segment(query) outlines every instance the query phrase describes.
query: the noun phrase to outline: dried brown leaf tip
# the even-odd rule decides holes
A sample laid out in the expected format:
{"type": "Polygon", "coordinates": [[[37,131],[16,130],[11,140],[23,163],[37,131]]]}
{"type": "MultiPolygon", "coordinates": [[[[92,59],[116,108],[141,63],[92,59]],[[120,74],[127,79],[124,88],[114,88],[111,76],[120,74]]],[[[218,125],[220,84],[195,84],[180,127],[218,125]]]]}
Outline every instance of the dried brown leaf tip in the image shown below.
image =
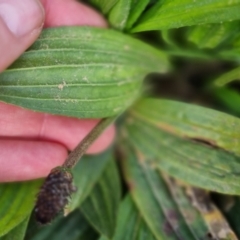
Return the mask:
{"type": "Polygon", "coordinates": [[[52,170],[45,180],[38,194],[36,203],[34,211],[36,219],[39,223],[44,224],[50,223],[57,215],[58,213],[62,211],[67,204],[72,193],[76,191],[76,189],[72,183],[73,178],[71,173],[68,168],[61,167],[57,167],[52,170]]]}

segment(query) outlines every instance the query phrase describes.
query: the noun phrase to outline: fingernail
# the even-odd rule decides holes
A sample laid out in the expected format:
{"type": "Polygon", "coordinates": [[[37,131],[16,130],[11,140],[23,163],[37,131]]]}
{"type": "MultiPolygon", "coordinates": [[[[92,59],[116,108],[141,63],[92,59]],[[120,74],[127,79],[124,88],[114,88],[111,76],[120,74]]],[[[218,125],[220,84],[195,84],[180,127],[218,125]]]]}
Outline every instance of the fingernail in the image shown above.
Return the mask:
{"type": "Polygon", "coordinates": [[[42,7],[38,1],[34,0],[0,0],[0,16],[8,28],[15,36],[20,37],[25,35],[40,27],[42,24],[44,17],[44,12],[42,7]]]}

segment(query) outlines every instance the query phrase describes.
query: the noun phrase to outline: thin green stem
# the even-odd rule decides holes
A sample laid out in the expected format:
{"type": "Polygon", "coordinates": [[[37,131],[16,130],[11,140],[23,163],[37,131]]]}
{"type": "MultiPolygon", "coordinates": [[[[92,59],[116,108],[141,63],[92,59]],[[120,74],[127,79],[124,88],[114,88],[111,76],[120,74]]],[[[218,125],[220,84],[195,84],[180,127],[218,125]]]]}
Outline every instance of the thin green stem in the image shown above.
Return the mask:
{"type": "Polygon", "coordinates": [[[115,116],[113,117],[105,118],[100,121],[92,130],[77,146],[68,156],[63,165],[63,167],[69,168],[73,168],[80,159],[84,154],[88,148],[100,135],[111,123],[113,123],[117,116],[115,116]]]}

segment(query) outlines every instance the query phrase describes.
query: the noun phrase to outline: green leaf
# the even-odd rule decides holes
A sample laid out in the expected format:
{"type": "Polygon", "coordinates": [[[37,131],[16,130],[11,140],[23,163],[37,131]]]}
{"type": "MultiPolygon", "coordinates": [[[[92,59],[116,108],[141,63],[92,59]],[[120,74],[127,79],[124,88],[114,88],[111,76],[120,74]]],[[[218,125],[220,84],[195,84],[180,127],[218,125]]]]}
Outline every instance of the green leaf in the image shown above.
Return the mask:
{"type": "Polygon", "coordinates": [[[215,80],[214,81],[214,85],[218,87],[224,86],[225,85],[235,80],[240,80],[240,67],[239,67],[237,68],[236,68],[222,75],[218,78],[215,80]]]}
{"type": "Polygon", "coordinates": [[[177,182],[173,179],[165,175],[164,174],[164,178],[173,197],[177,205],[179,210],[184,218],[186,223],[191,231],[195,238],[196,239],[204,239],[204,236],[206,236],[209,229],[208,228],[201,213],[195,208],[194,204],[186,194],[187,190],[177,184],[177,182]]]}
{"type": "Polygon", "coordinates": [[[240,26],[240,25],[239,21],[232,21],[234,22],[229,22],[213,24],[207,24],[195,26],[191,28],[188,34],[188,40],[194,43],[200,48],[215,48],[219,45],[225,43],[223,44],[231,43],[235,37],[239,34],[240,26]]]}
{"type": "Polygon", "coordinates": [[[136,207],[131,197],[129,195],[122,201],[118,214],[117,226],[113,239],[114,240],[154,240],[156,239],[153,235],[151,231],[143,220],[142,217],[136,207]]]}
{"type": "Polygon", "coordinates": [[[115,228],[118,208],[120,201],[121,190],[119,177],[115,162],[114,161],[110,161],[107,166],[98,182],[94,187],[92,191],[85,201],[84,201],[80,207],[81,210],[85,216],[94,227],[102,234],[109,238],[112,238],[115,228]]]}
{"type": "Polygon", "coordinates": [[[97,8],[101,10],[101,12],[105,14],[109,12],[114,5],[119,1],[117,0],[90,0],[89,2],[93,5],[97,7],[97,8]]]}
{"type": "Polygon", "coordinates": [[[13,183],[4,183],[0,184],[0,207],[1,205],[0,212],[0,236],[4,235],[17,226],[27,218],[30,214],[34,206],[35,199],[41,183],[43,181],[38,180],[36,181],[23,182],[13,183]]]}
{"type": "Polygon", "coordinates": [[[188,193],[189,198],[191,199],[192,203],[200,212],[206,223],[209,229],[209,237],[206,239],[211,239],[226,240],[238,240],[237,236],[236,235],[231,228],[221,212],[219,210],[212,201],[210,197],[208,192],[202,189],[192,187],[188,187],[187,191],[188,193]]]}
{"type": "Polygon", "coordinates": [[[131,29],[132,25],[136,22],[139,17],[145,9],[148,4],[149,4],[150,0],[132,0],[130,12],[127,22],[126,27],[127,29],[131,29]]]}
{"type": "Polygon", "coordinates": [[[111,10],[109,14],[109,15],[108,19],[111,25],[115,28],[119,30],[123,30],[125,28],[130,11],[131,7],[131,4],[132,0],[118,0],[118,1],[115,5],[111,10]]]}
{"type": "Polygon", "coordinates": [[[159,71],[166,71],[168,63],[165,54],[137,40],[115,31],[111,30],[86,27],[76,27],[70,27],[50,28],[45,30],[35,44],[14,63],[11,68],[0,74],[0,100],[35,110],[64,115],[85,118],[98,118],[116,115],[124,110],[138,98],[142,85],[142,81],[148,72],[159,71]]]}
{"type": "Polygon", "coordinates": [[[38,227],[36,232],[31,232],[27,235],[27,239],[36,240],[58,240],[62,239],[75,240],[95,240],[97,235],[95,231],[93,230],[78,209],[70,214],[66,217],[61,217],[57,219],[50,225],[45,226],[41,228],[38,227]]]}
{"type": "Polygon", "coordinates": [[[153,30],[157,30],[173,28],[177,28],[181,27],[209,23],[218,23],[226,21],[230,21],[240,19],[239,11],[240,5],[240,0],[231,1],[221,0],[203,0],[199,1],[187,0],[167,0],[165,1],[159,1],[141,17],[138,23],[132,30],[132,32],[137,32],[153,30]]]}
{"type": "Polygon", "coordinates": [[[158,173],[150,169],[149,165],[145,164],[143,158],[139,159],[136,152],[130,148],[124,148],[125,156],[126,154],[125,161],[123,161],[124,167],[124,174],[129,186],[132,197],[134,201],[144,220],[156,238],[160,240],[163,239],[178,239],[181,235],[184,236],[183,239],[192,239],[191,233],[186,229],[178,212],[174,204],[171,200],[162,180],[158,173]],[[137,161],[141,161],[141,163],[137,161]]]}
{"type": "Polygon", "coordinates": [[[140,101],[131,109],[130,114],[139,119],[140,119],[158,129],[158,128],[183,138],[193,139],[205,142],[213,146],[224,149],[229,152],[232,152],[240,156],[240,119],[225,113],[195,105],[178,102],[175,101],[147,98],[140,101]]]}
{"type": "MultiPolygon", "coordinates": [[[[239,142],[237,138],[238,119],[215,111],[210,115],[211,110],[201,111],[201,107],[196,107],[197,111],[192,110],[192,114],[183,111],[180,105],[176,104],[179,108],[175,108],[175,112],[178,113],[178,120],[182,119],[188,123],[186,129],[172,125],[166,121],[164,126],[160,117],[158,127],[156,120],[160,111],[162,102],[158,100],[150,99],[139,102],[140,105],[147,101],[150,105],[144,107],[146,115],[137,117],[137,106],[134,110],[135,114],[129,113],[128,119],[126,119],[125,130],[125,138],[133,144],[143,155],[147,156],[150,162],[165,172],[190,184],[209,190],[230,194],[240,194],[240,184],[239,186],[240,175],[238,170],[240,167],[240,157],[236,155],[210,145],[204,144],[205,139],[211,144],[211,139],[215,140],[214,135],[220,137],[219,142],[225,144],[225,149],[228,147],[234,151],[239,142]],[[206,122],[206,128],[198,128],[197,124],[191,124],[191,121],[197,117],[202,118],[212,117],[216,113],[222,117],[213,119],[214,125],[202,120],[202,123],[206,122]],[[194,135],[194,131],[202,136],[209,134],[208,138],[196,138],[201,141],[192,140],[183,135],[175,134],[177,131],[194,135]],[[225,142],[224,138],[233,138],[233,132],[235,139],[231,141],[234,145],[233,147],[225,142]],[[148,112],[154,112],[156,115],[155,121],[152,117],[148,112]],[[232,130],[229,134],[226,129],[231,126],[232,130]],[[210,125],[216,131],[211,131],[210,125]],[[217,129],[222,129],[218,133],[217,129]],[[165,129],[164,132],[161,128],[165,129]]],[[[179,121],[182,126],[186,125],[179,121]]],[[[177,125],[175,119],[173,122],[177,125]]]]}
{"type": "Polygon", "coordinates": [[[27,227],[29,219],[29,217],[26,218],[26,219],[22,221],[19,225],[12,229],[12,230],[2,237],[1,236],[1,240],[24,240],[25,234],[27,227]]]}
{"type": "Polygon", "coordinates": [[[125,177],[130,187],[130,193],[140,212],[147,224],[154,234],[157,239],[186,239],[190,240],[201,239],[208,239],[207,236],[208,231],[210,231],[214,239],[228,239],[237,240],[236,236],[227,223],[223,216],[207,196],[205,191],[199,189],[188,187],[188,189],[195,192],[187,197],[191,197],[193,202],[189,202],[186,198],[186,196],[174,196],[176,201],[176,197],[181,198],[177,200],[177,205],[169,191],[167,185],[160,171],[153,165],[149,164],[148,159],[144,157],[138,152],[129,147],[125,147],[125,154],[124,169],[125,177]],[[181,202],[185,197],[185,202],[188,201],[188,209],[186,208],[183,212],[184,203],[181,202]],[[193,206],[198,208],[200,214],[196,212],[193,206]]]}
{"type": "Polygon", "coordinates": [[[74,184],[77,188],[77,190],[72,196],[71,202],[67,208],[67,212],[71,212],[72,211],[76,208],[85,200],[99,180],[101,176],[109,161],[113,160],[113,149],[109,149],[98,155],[87,155],[83,156],[83,157],[74,168],[72,172],[73,172],[74,180],[74,184]]]}

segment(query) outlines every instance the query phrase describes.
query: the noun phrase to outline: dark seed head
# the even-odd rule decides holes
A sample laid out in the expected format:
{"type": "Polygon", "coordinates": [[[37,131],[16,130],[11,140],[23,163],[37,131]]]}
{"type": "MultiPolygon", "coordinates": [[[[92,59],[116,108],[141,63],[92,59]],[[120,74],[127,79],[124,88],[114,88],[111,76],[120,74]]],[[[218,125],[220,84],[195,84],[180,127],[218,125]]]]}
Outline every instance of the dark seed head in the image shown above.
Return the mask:
{"type": "Polygon", "coordinates": [[[76,188],[72,184],[72,175],[69,169],[61,167],[57,167],[52,170],[44,182],[38,194],[36,203],[34,211],[36,219],[39,223],[44,224],[50,223],[64,207],[68,204],[69,198],[72,193],[76,191],[76,188]]]}

